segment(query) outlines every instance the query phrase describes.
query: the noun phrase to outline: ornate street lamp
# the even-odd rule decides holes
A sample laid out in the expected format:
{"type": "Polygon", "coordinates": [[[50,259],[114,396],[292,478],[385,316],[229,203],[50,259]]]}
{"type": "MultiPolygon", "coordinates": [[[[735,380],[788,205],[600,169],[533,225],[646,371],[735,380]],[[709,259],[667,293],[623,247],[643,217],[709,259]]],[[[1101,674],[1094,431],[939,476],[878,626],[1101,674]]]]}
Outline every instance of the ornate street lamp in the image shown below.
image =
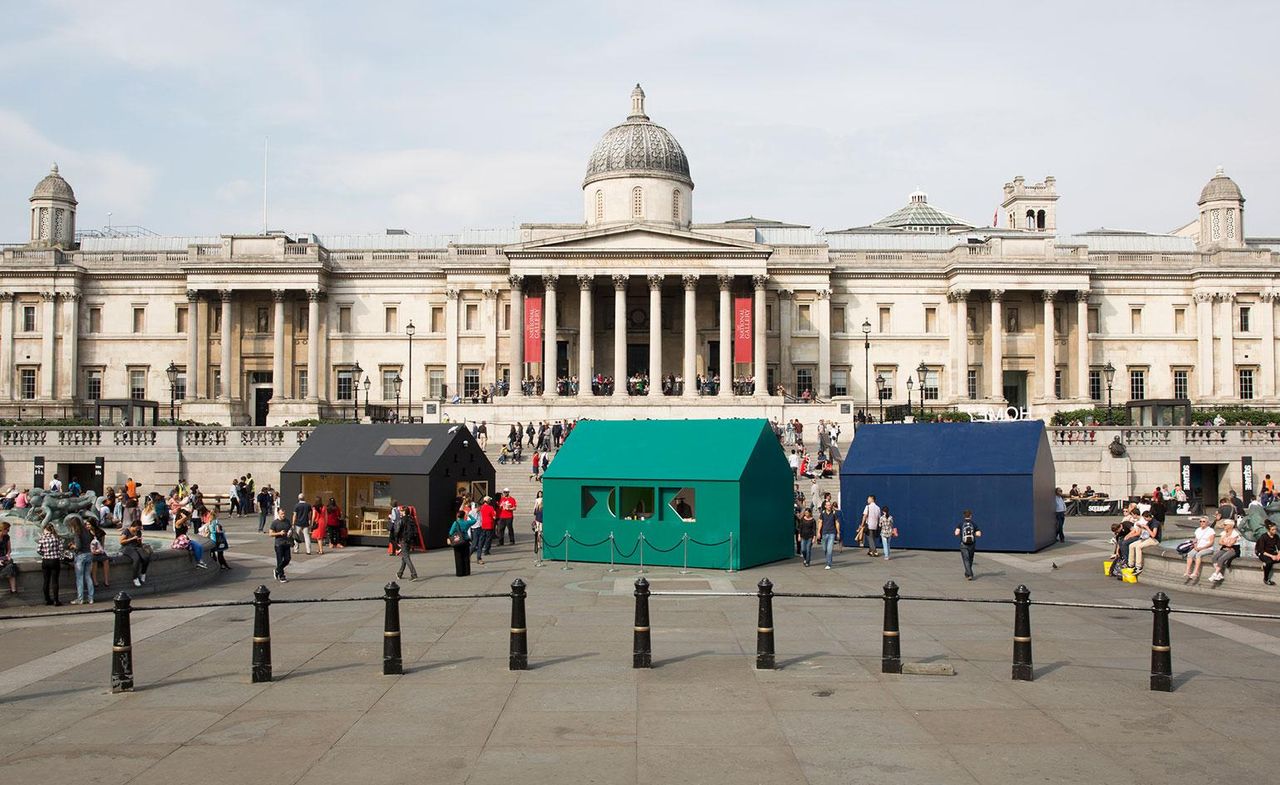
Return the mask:
{"type": "Polygon", "coordinates": [[[170,391],[170,421],[172,425],[176,419],[175,412],[176,390],[176,386],[178,378],[179,370],[175,363],[171,362],[166,369],[166,375],[169,383],[170,391]]]}
{"type": "Polygon", "coordinates": [[[368,376],[365,376],[362,384],[365,394],[365,406],[364,408],[365,416],[368,416],[369,400],[369,394],[371,386],[371,381],[368,376]]]}
{"type": "Polygon", "coordinates": [[[884,413],[883,411],[884,403],[883,405],[886,380],[882,374],[877,374],[876,379],[875,380],[878,392],[879,410],[879,421],[883,422],[884,413]]]}
{"type": "Polygon", "coordinates": [[[355,420],[359,421],[359,395],[357,387],[360,377],[363,375],[364,371],[357,360],[351,369],[351,375],[352,394],[354,401],[355,420]]]}
{"type": "Polygon", "coordinates": [[[920,401],[921,405],[920,417],[923,422],[925,417],[925,395],[926,381],[928,372],[928,368],[922,361],[916,369],[921,395],[920,401]]]}
{"type": "Polygon", "coordinates": [[[408,376],[408,393],[407,397],[409,408],[410,422],[413,422],[413,406],[412,383],[413,370],[412,353],[413,337],[416,331],[415,326],[411,320],[406,327],[406,333],[408,337],[408,362],[407,366],[408,376]]]}
{"type": "Polygon", "coordinates": [[[1116,369],[1110,361],[1103,368],[1105,377],[1107,393],[1107,425],[1112,424],[1112,396],[1113,382],[1116,371],[1116,369]]]}
{"type": "Polygon", "coordinates": [[[908,402],[907,415],[911,414],[912,408],[912,393],[914,378],[908,375],[906,382],[908,393],[908,402]]]}
{"type": "Polygon", "coordinates": [[[862,330],[864,337],[864,415],[869,413],[869,389],[870,385],[869,368],[869,350],[870,346],[869,337],[871,330],[871,324],[868,317],[862,324],[862,330]]]}
{"type": "Polygon", "coordinates": [[[403,382],[404,381],[398,371],[393,380],[393,385],[396,402],[396,415],[398,421],[400,416],[399,408],[400,404],[401,390],[403,382]]]}

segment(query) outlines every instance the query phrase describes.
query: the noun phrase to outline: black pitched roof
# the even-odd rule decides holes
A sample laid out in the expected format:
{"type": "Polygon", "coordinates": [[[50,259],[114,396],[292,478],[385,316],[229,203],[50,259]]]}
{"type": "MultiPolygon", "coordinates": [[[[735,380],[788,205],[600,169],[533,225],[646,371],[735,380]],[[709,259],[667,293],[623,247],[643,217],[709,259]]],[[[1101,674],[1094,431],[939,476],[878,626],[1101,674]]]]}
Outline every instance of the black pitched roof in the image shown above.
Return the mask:
{"type": "Polygon", "coordinates": [[[456,438],[470,437],[462,424],[336,424],[318,426],[281,469],[282,473],[300,472],[334,474],[425,474],[431,471],[456,438]]]}

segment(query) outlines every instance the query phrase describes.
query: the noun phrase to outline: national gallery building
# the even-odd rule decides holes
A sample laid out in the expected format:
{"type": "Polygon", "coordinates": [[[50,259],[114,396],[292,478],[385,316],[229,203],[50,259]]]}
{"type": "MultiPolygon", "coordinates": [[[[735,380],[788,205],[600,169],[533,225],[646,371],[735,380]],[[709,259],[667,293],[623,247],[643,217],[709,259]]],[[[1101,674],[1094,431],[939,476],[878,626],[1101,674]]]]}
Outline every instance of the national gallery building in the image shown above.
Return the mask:
{"type": "Polygon", "coordinates": [[[731,408],[755,415],[798,397],[841,404],[844,413],[908,400],[963,409],[1017,406],[1039,417],[1063,409],[1139,399],[1189,398],[1193,403],[1278,403],[1274,309],[1280,292],[1280,238],[1247,238],[1242,191],[1220,168],[1169,234],[1102,229],[1070,236],[1057,232],[1058,192],[1054,178],[1004,183],[998,227],[978,226],[938,208],[919,191],[877,221],[832,232],[755,217],[707,224],[694,221],[694,182],[685,152],[670,132],[650,119],[638,85],[624,121],[606,131],[588,157],[582,188],[583,221],[435,236],[396,231],[365,235],[231,234],[185,237],[76,231],[77,197],[56,166],[31,193],[29,241],[3,246],[0,258],[0,417],[57,417],[90,410],[100,398],[158,401],[164,415],[173,396],[181,418],[210,423],[276,425],[307,418],[355,416],[365,404],[427,417],[452,401],[481,400],[496,387],[494,403],[573,417],[573,405],[636,407],[626,416],[647,416],[645,406],[731,408]]]}

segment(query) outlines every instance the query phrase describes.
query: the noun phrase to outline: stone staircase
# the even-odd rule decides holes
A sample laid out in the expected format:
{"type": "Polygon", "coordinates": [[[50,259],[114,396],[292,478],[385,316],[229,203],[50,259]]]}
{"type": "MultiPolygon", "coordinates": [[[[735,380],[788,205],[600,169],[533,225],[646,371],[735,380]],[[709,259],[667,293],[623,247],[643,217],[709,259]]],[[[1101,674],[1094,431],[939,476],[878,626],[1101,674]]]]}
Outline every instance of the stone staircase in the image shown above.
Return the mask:
{"type": "Polygon", "coordinates": [[[532,451],[526,448],[522,462],[513,464],[499,464],[498,459],[502,446],[491,437],[485,452],[495,469],[495,492],[507,487],[518,504],[515,521],[515,531],[518,544],[531,543],[531,530],[533,499],[541,488],[541,483],[530,479],[532,451]]]}

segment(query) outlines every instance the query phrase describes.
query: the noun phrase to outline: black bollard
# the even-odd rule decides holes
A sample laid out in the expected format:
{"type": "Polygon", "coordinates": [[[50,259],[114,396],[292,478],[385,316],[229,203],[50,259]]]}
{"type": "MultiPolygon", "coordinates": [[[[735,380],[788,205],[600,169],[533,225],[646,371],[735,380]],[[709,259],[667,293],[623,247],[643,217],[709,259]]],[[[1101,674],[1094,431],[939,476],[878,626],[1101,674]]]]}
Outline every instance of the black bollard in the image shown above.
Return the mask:
{"type": "Polygon", "coordinates": [[[272,682],[272,669],[269,615],[270,591],[265,585],[260,585],[254,592],[253,605],[255,609],[252,655],[251,683],[272,682]]]}
{"type": "Polygon", "coordinates": [[[884,614],[882,640],[882,673],[900,674],[902,669],[900,646],[898,610],[898,587],[891,579],[883,586],[884,614]]]}
{"type": "Polygon", "coordinates": [[[763,578],[758,584],[759,609],[758,613],[757,650],[756,669],[775,669],[774,629],[772,605],[773,591],[773,585],[767,578],[763,578]]]}
{"type": "Polygon", "coordinates": [[[525,603],[526,597],[526,585],[522,579],[516,578],[511,585],[511,597],[512,601],[511,620],[511,630],[509,660],[509,670],[528,670],[528,647],[525,603]]]}
{"type": "Polygon", "coordinates": [[[1030,621],[1030,612],[1029,589],[1024,585],[1019,585],[1015,590],[1015,619],[1013,645],[1012,680],[1032,681],[1034,677],[1033,671],[1032,644],[1030,621]]]}
{"type": "Polygon", "coordinates": [[[643,577],[636,579],[634,592],[636,600],[633,645],[633,668],[652,668],[652,661],[651,642],[649,620],[649,599],[650,593],[648,581],[643,577]]]}
{"type": "Polygon", "coordinates": [[[1170,637],[1169,629],[1170,599],[1164,592],[1158,592],[1153,598],[1153,624],[1150,690],[1168,692],[1172,691],[1172,671],[1170,637]]]}
{"type": "Polygon", "coordinates": [[[133,690],[134,684],[130,622],[131,600],[129,593],[121,592],[114,598],[114,627],[112,651],[111,691],[115,693],[133,690]]]}
{"type": "Polygon", "coordinates": [[[400,597],[400,587],[394,582],[390,582],[384,588],[385,613],[384,632],[383,675],[399,675],[403,674],[399,607],[400,597]]]}

